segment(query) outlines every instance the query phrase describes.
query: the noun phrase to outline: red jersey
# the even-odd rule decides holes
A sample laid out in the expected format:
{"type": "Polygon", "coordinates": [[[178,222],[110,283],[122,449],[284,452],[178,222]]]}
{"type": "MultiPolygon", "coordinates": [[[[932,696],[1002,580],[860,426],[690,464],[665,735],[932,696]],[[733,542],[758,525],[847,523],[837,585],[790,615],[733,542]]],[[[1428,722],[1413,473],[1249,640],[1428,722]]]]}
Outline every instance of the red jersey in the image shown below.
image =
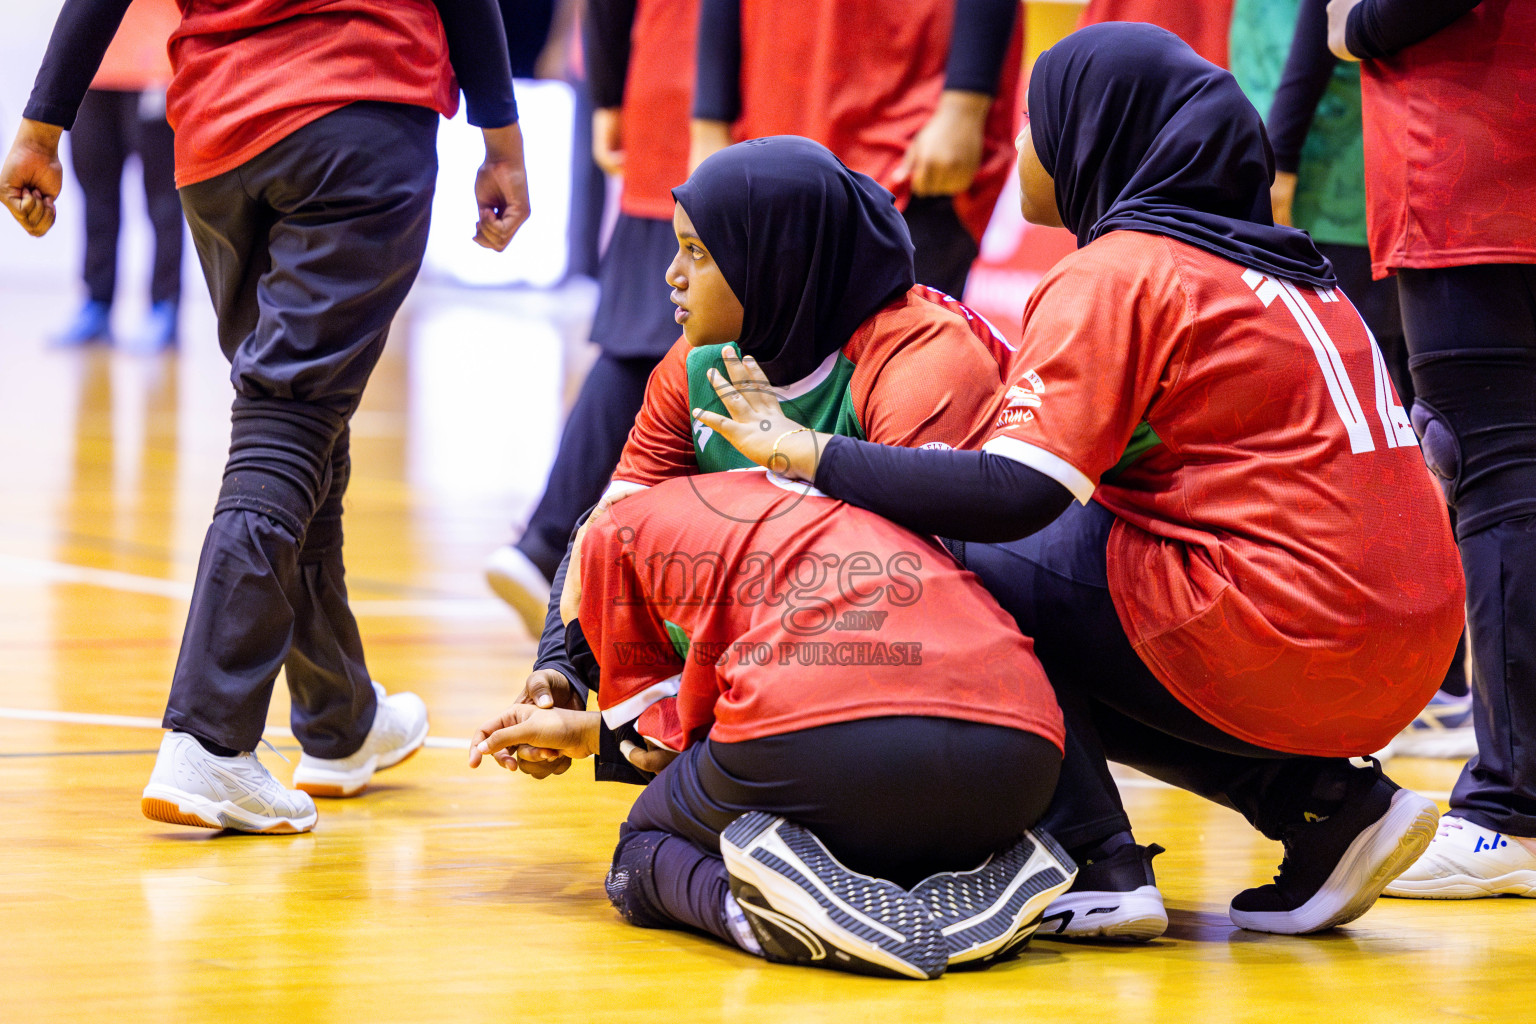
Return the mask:
{"type": "Polygon", "coordinates": [[[1476,264],[1536,262],[1536,85],[1536,3],[1531,0],[1483,0],[1478,6],[1438,33],[1387,58],[1364,61],[1362,71],[1368,233],[1374,274],[1378,279],[1398,268],[1435,268],[1476,264]]]}
{"type": "Polygon", "coordinates": [[[238,166],[305,125],[354,101],[382,101],[421,106],[451,117],[458,107],[458,85],[450,67],[445,33],[433,0],[392,0],[387,4],[364,0],[179,0],[183,18],[169,45],[175,76],[167,93],[167,116],[176,134],[176,178],[179,187],[210,178],[238,166]]]}
{"type": "MultiPolygon", "coordinates": [[[[985,319],[943,293],[919,284],[861,324],[840,352],[854,365],[848,391],[852,410],[865,440],[908,448],[938,443],[959,449],[976,448],[987,435],[991,408],[1012,349],[985,319]]],[[[647,384],[643,405],[621,454],[613,480],[648,485],[699,471],[689,389],[688,342],[680,338],[653,372],[647,384]]],[[[792,391],[806,382],[785,382],[780,391],[792,391]]]]}
{"type": "Polygon", "coordinates": [[[1233,0],[1197,0],[1191,3],[1172,3],[1167,0],[1088,0],[1077,27],[1111,21],[1144,22],[1160,26],[1176,34],[1202,57],[1222,68],[1227,68],[1229,61],[1229,41],[1233,0]]]}
{"type": "MultiPolygon", "coordinates": [[[[741,0],[741,114],[733,133],[741,140],[784,134],[801,135],[822,143],[851,169],[869,175],[894,194],[901,209],[911,196],[909,186],[896,187],[893,177],[914,137],[933,115],[944,87],[954,12],[954,0],[855,0],[799,5],[791,17],[778,0],[741,0]]],[[[1013,166],[1017,84],[1023,50],[1017,24],[986,124],[982,164],[970,188],[955,197],[955,210],[974,238],[980,239],[1013,166]]]]}
{"type": "Polygon", "coordinates": [[[1462,628],[1464,585],[1441,494],[1429,474],[1380,354],[1356,311],[1342,295],[1275,279],[1164,236],[1122,230],[1109,233],[1064,259],[1037,287],[1026,306],[1023,338],[987,450],[1031,466],[1117,515],[1107,551],[1109,586],[1123,627],[1142,660],[1182,703],[1234,736],[1269,749],[1316,756],[1360,755],[1380,748],[1421,709],[1441,681],[1462,628]]]}
{"type": "Polygon", "coordinates": [[[172,73],[167,50],[167,42],[182,18],[175,0],[132,0],[91,84],[92,89],[136,92],[165,86],[171,79],[172,73]]]}
{"type": "Polygon", "coordinates": [[[1035,733],[1062,747],[1062,716],[1030,642],[981,585],[940,545],[876,516],[760,470],[743,470],[669,482],[618,503],[588,531],[582,543],[579,621],[601,669],[600,708],[610,729],[634,722],[641,734],[675,751],[704,738],[737,742],[845,721],[886,716],[940,717],[992,724],[1035,733]]]}
{"type": "Polygon", "coordinates": [[[671,221],[674,205],[670,190],[688,177],[689,134],[695,63],[695,47],[700,0],[638,0],[631,36],[631,47],[622,108],[625,158],[620,209],[632,216],[671,221]]]}

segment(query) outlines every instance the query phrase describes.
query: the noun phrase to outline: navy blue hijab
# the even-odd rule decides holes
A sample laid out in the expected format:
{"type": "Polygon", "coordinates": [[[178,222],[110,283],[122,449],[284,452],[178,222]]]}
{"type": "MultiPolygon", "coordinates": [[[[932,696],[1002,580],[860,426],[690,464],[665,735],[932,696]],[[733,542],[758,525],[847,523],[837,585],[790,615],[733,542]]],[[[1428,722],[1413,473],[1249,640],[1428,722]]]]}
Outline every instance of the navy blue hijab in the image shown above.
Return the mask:
{"type": "Polygon", "coordinates": [[[868,176],[848,170],[829,150],[812,140],[794,136],[775,136],[733,145],[705,159],[684,184],[672,190],[745,310],[739,348],[758,362],[771,382],[786,385],[803,379],[846,343],[861,322],[914,285],[913,248],[907,228],[890,193],[868,176]]]}
{"type": "Polygon", "coordinates": [[[1305,232],[1273,224],[1269,193],[1274,159],[1260,116],[1230,74],[1204,60],[1172,33],[1148,24],[1102,23],[1076,31],[1038,57],[1030,77],[1028,101],[1032,138],[1044,169],[1054,178],[1056,202],[1065,226],[1076,234],[1080,248],[1111,230],[1128,229],[1170,236],[1239,264],[1297,282],[1328,288],[1337,284],[1332,267],[1305,232]]]}

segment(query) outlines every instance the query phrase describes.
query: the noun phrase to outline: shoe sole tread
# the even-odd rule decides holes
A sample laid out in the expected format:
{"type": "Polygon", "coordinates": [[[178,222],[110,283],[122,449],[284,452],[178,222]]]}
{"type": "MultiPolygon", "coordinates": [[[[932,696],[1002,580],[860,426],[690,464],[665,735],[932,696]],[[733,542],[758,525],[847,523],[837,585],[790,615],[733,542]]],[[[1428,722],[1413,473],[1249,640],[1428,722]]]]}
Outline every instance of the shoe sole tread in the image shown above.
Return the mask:
{"type": "MultiPolygon", "coordinates": [[[[948,948],[940,929],[928,917],[926,909],[893,883],[864,876],[843,867],[806,831],[793,826],[781,832],[787,821],[762,812],[751,812],[735,820],[721,835],[721,847],[730,877],[761,892],[769,910],[786,917],[832,947],[897,977],[924,979],[936,978],[947,966],[948,948]],[[868,906],[861,908],[855,886],[867,896],[873,890],[893,903],[909,902],[912,913],[922,913],[922,919],[903,922],[907,935],[880,921],[868,906]],[[806,868],[816,881],[765,846],[775,839],[806,868]]],[[[843,969],[857,969],[824,956],[813,963],[843,969]]],[[[759,908],[738,898],[751,920],[759,908]]]]}

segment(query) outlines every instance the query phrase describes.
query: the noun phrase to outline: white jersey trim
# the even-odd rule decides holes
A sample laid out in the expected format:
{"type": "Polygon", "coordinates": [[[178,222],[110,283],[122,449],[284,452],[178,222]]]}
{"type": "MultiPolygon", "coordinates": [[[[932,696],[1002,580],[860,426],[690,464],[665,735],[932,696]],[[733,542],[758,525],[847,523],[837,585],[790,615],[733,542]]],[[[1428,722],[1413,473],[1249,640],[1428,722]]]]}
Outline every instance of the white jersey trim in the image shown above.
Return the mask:
{"type": "Polygon", "coordinates": [[[1095,483],[1079,470],[1064,459],[1035,445],[1010,437],[993,437],[982,446],[982,451],[1009,459],[1041,472],[1065,486],[1079,502],[1085,505],[1089,502],[1096,488],[1095,483]]]}
{"type": "Polygon", "coordinates": [[[620,726],[636,720],[652,705],[666,698],[676,696],[679,692],[681,675],[677,674],[650,686],[601,713],[604,721],[610,729],[616,729],[620,726]]]}
{"type": "Polygon", "coordinates": [[[802,397],[824,382],[830,376],[842,353],[839,349],[830,354],[812,373],[800,380],[774,390],[781,399],[793,400],[802,397]]]}

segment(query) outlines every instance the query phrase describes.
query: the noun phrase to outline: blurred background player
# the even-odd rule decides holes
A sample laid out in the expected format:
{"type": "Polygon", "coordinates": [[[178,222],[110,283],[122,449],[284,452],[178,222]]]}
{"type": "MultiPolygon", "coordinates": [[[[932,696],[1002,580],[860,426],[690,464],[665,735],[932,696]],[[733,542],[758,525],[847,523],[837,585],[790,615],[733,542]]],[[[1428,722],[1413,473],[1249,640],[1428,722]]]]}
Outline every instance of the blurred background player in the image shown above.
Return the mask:
{"type": "Polygon", "coordinates": [[[1456,0],[1431,7],[1388,0],[1337,0],[1329,6],[1329,43],[1336,56],[1362,63],[1370,247],[1375,275],[1396,274],[1416,397],[1412,415],[1428,464],[1440,479],[1456,516],[1456,533],[1466,577],[1476,756],[1465,766],[1450,797],[1450,809],[1426,854],[1386,890],[1392,896],[1463,898],[1501,894],[1536,895],[1536,579],[1536,205],[1536,104],[1536,4],[1528,0],[1456,0]]]}
{"type": "Polygon", "coordinates": [[[83,195],[85,242],[83,277],[88,297],[72,321],[56,338],[57,344],[69,346],[111,340],[111,313],[116,292],[123,170],[130,154],[139,156],[147,210],[155,237],[149,311],[142,325],[125,339],[127,349],[150,354],[175,344],[181,284],[183,217],[174,179],[174,134],[166,119],[166,88],[172,77],[166,45],[181,16],[174,0],[133,0],[79,107],[70,136],[71,166],[83,195]]]}
{"type": "MultiPolygon", "coordinates": [[[[1373,280],[1367,239],[1363,136],[1359,68],[1354,64],[1340,61],[1328,49],[1326,0],[1234,0],[1229,53],[1231,73],[1258,110],[1270,112],[1265,120],[1277,168],[1271,194],[1275,223],[1305,229],[1333,267],[1341,287],[1369,327],[1381,351],[1400,401],[1411,410],[1414,396],[1395,280],[1373,280]]],[[[1476,751],[1466,677],[1466,652],[1464,635],[1441,687],[1418,717],[1376,755],[1468,758],[1476,751]]]]}
{"type": "Polygon", "coordinates": [[[911,527],[966,540],[961,555],[1030,637],[1064,708],[1067,742],[1062,774],[1046,825],[1082,868],[1071,890],[1049,907],[1041,934],[1147,940],[1168,922],[1148,861],[1157,848],[1136,845],[1107,761],[1125,763],[1240,812],[1259,832],[1285,846],[1276,881],[1236,894],[1228,914],[1240,928],[1288,934],[1318,931],[1358,918],[1434,834],[1435,804],[1348,760],[1380,747],[1418,712],[1443,677],[1461,627],[1462,577],[1441,501],[1370,336],[1306,234],[1270,223],[1271,161],[1260,117],[1232,79],[1166,31],[1149,25],[1113,23],[1083,28],[1042,54],[1030,74],[1029,123],[1018,144],[1023,215],[1033,223],[1068,227],[1081,246],[1039,284],[1025,309],[1023,338],[980,452],[907,449],[797,431],[751,362],[728,362],[732,382],[718,382],[730,419],[699,409],[698,420],[761,463],[911,527]]]}
{"type": "Polygon", "coordinates": [[[1051,898],[1069,884],[1073,868],[1048,837],[1027,834],[1050,800],[1061,759],[1061,716],[1027,638],[939,543],[798,485],[752,470],[665,481],[590,521],[574,554],[562,609],[574,658],[595,661],[600,713],[514,705],[472,737],[471,765],[489,753],[515,771],[508,748],[535,746],[552,758],[588,755],[619,761],[626,750],[658,772],[622,824],[606,891],[626,921],[642,927],[690,927],[772,960],[915,978],[936,977],[950,963],[988,960],[1022,946],[1051,898]],[[822,910],[826,892],[856,911],[855,918],[822,910]],[[885,931],[858,926],[858,914],[885,931]]]}
{"type": "MultiPolygon", "coordinates": [[[[483,126],[487,157],[477,174],[478,244],[503,250],[528,214],[522,145],[501,18],[490,0],[405,0],[383,7],[360,0],[188,0],[169,49],[175,73],[168,95],[181,197],[207,280],[234,386],[231,451],[202,553],[163,724],[168,729],[140,805],[147,817],[171,823],[265,833],[307,832],[317,819],[311,795],[350,796],[421,746],[427,732],[426,708],[414,694],[387,696],[368,674],[344,582],[341,513],[350,471],[349,422],[424,253],[435,181],[437,117],[454,113],[463,82],[473,123],[483,126]],[[280,668],[292,695],[291,726],[304,751],[288,790],[254,756],[280,668]]],[[[128,5],[127,0],[77,0],[61,12],[14,144],[0,172],[0,198],[31,235],[50,229],[61,179],[56,150],[128,5]]]]}
{"type": "Polygon", "coordinates": [[[1009,172],[1021,49],[1016,0],[824,0],[789,18],[774,0],[702,0],[691,166],[735,141],[778,135],[800,135],[822,143],[852,170],[869,175],[894,194],[914,240],[916,281],[961,298],[978,246],[1009,172]]]}
{"type": "Polygon", "coordinates": [[[1169,3],[1164,0],[1087,0],[1078,23],[1078,27],[1108,22],[1137,22],[1153,24],[1172,32],[1188,44],[1201,56],[1219,67],[1228,68],[1229,29],[1236,0],[1202,0],[1196,3],[1169,3]]]}
{"type": "Polygon", "coordinates": [[[694,40],[698,19],[698,0],[586,0],[583,57],[595,110],[591,117],[592,157],[606,174],[622,178],[618,217],[598,268],[599,296],[590,337],[601,349],[569,413],[545,487],[520,539],[495,551],[487,564],[487,582],[518,614],[533,637],[542,634],[551,586],[578,517],[596,503],[609,479],[642,404],[648,376],[680,335],[664,276],[678,246],[672,228],[672,187],[687,179],[689,109],[692,97],[694,40]]]}

